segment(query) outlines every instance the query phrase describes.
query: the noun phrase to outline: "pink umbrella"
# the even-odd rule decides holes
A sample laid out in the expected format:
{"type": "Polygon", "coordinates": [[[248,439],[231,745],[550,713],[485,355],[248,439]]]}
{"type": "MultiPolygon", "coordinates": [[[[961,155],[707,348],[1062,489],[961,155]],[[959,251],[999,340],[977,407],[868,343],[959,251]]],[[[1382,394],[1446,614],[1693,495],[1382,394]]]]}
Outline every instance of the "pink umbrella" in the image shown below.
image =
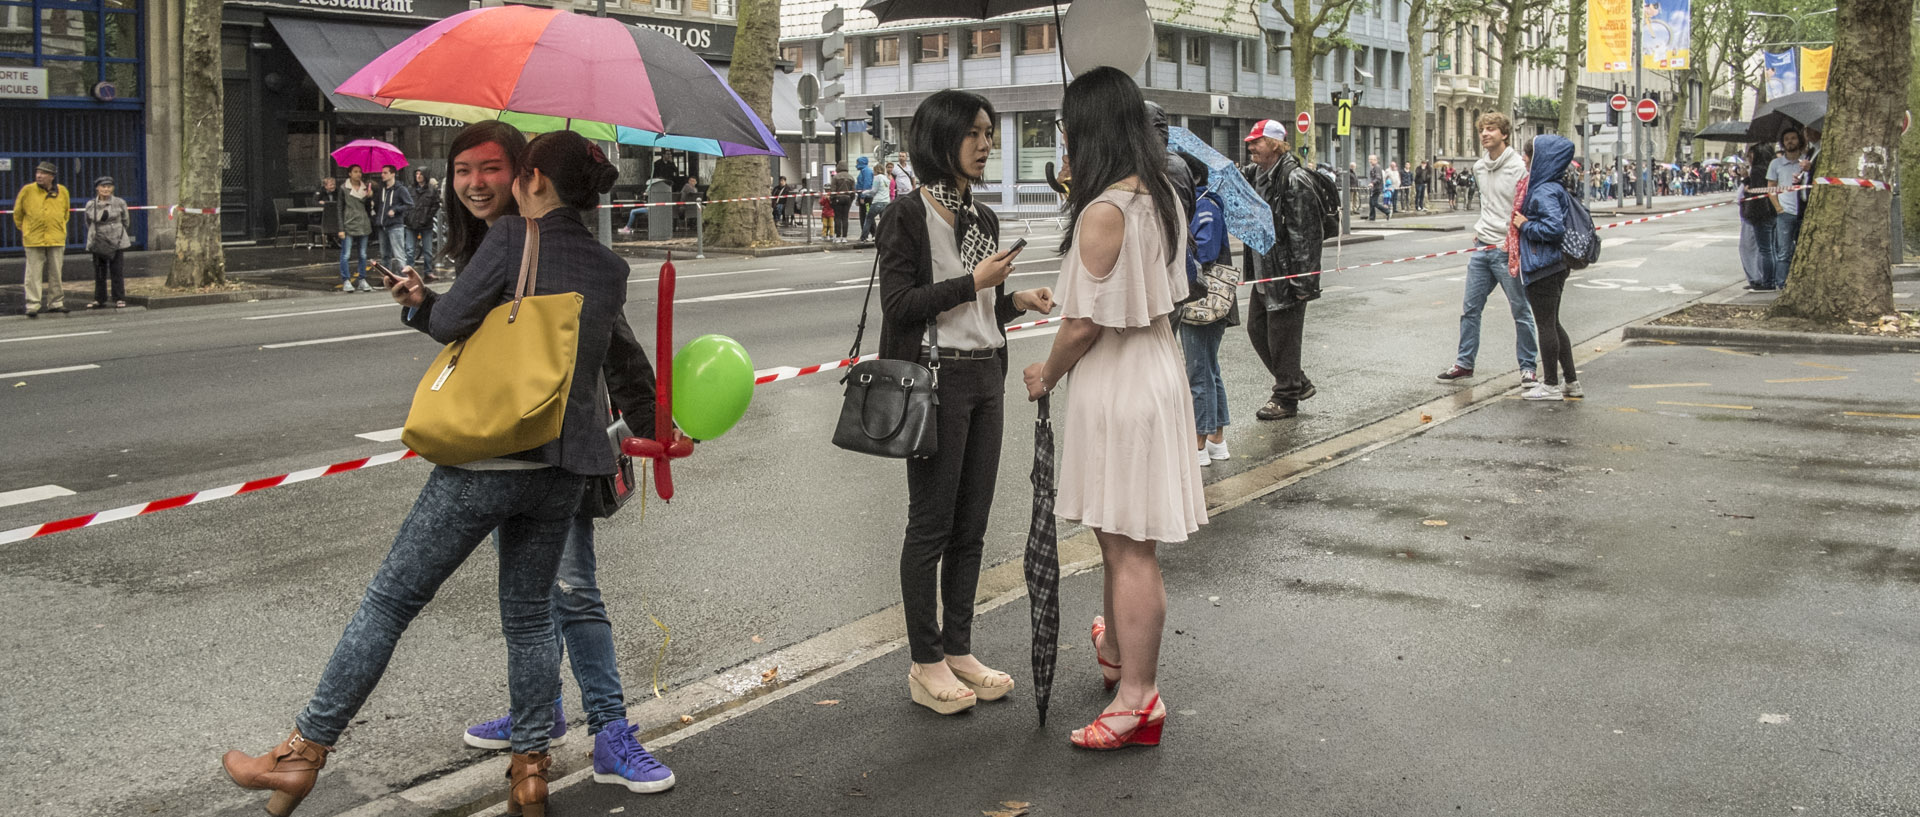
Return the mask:
{"type": "Polygon", "coordinates": [[[396,147],[383,141],[367,139],[353,141],[331,153],[338,166],[345,167],[357,165],[365,172],[376,172],[389,164],[399,169],[408,165],[403,153],[396,147]]]}

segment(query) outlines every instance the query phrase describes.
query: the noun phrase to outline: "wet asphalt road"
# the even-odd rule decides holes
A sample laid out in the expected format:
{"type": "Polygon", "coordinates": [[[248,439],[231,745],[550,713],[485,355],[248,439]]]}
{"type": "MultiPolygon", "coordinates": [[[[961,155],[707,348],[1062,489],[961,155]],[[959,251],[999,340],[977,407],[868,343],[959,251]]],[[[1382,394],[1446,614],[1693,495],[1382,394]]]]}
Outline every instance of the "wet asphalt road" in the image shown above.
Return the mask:
{"type": "MultiPolygon", "coordinates": [[[[12,658],[0,670],[6,711],[35,717],[0,719],[0,761],[26,781],[24,797],[64,811],[101,813],[254,808],[257,798],[228,788],[213,761],[226,748],[262,749],[285,733],[427,470],[408,462],[7,546],[0,591],[22,601],[0,616],[12,658]],[[130,712],[168,739],[167,751],[141,758],[134,779],[92,761],[118,751],[130,712]]],[[[432,344],[414,333],[270,349],[263,346],[393,332],[393,307],[299,314],[373,304],[373,295],[0,324],[0,340],[106,329],[110,334],[0,344],[0,374],[91,363],[100,369],[7,379],[6,490],[56,483],[78,495],[0,508],[0,530],[398,449],[352,435],[397,427],[432,344]]],[[[663,621],[674,638],[662,680],[683,684],[896,603],[895,563],[905,501],[898,465],[839,452],[825,441],[839,393],[830,375],[766,386],[739,429],[676,468],[682,498],[625,514],[601,527],[600,567],[631,698],[645,690],[663,621]]],[[[1222,354],[1237,422],[1228,433],[1237,458],[1210,469],[1211,480],[1449,392],[1431,379],[1452,357],[1462,258],[1338,273],[1309,317],[1307,367],[1322,389],[1299,421],[1267,425],[1250,420],[1264,389],[1259,365],[1236,332],[1222,354]]],[[[326,815],[471,762],[456,733],[467,723],[495,716],[506,702],[489,556],[482,555],[456,575],[402,643],[392,668],[307,811],[326,815]]],[[[844,354],[870,252],[773,259],[713,259],[681,265],[681,339],[711,331],[738,337],[763,367],[821,362],[844,354]]],[[[1641,225],[1569,294],[1568,324],[1586,338],[1738,278],[1730,222],[1708,213],[1641,225]]],[[[1015,558],[1025,530],[1027,409],[1010,386],[1007,441],[988,563],[1015,558]]],[[[1344,250],[1346,263],[1458,248],[1465,234],[1402,233],[1344,250]]],[[[1496,294],[1483,335],[1482,370],[1500,372],[1513,335],[1496,294]]],[[[641,336],[651,336],[651,264],[638,269],[629,311],[641,336]]],[[[1048,283],[1057,266],[1035,253],[1021,268],[1021,286],[1048,283]]],[[[1012,341],[1016,368],[1044,355],[1045,335],[1012,341]]]]}
{"type": "Polygon", "coordinates": [[[1062,655],[1049,724],[1038,728],[1026,671],[1027,602],[1019,598],[978,622],[976,654],[1014,672],[1022,685],[1009,699],[945,720],[907,701],[902,649],[663,750],[680,785],[656,797],[585,782],[555,795],[560,814],[969,814],[1027,801],[1034,815],[1731,815],[1920,815],[1920,718],[1908,704],[1920,693],[1920,474],[1920,420],[1847,415],[1845,411],[1913,415],[1920,357],[1741,356],[1688,347],[1632,346],[1604,355],[1584,370],[1585,402],[1535,405],[1508,398],[1223,514],[1188,544],[1161,549],[1170,601],[1160,687],[1171,709],[1162,747],[1101,755],[1069,748],[1066,736],[1106,704],[1084,636],[1100,596],[1097,570],[1064,581],[1062,655]],[[1652,389],[1678,373],[1711,385],[1652,389]]]}

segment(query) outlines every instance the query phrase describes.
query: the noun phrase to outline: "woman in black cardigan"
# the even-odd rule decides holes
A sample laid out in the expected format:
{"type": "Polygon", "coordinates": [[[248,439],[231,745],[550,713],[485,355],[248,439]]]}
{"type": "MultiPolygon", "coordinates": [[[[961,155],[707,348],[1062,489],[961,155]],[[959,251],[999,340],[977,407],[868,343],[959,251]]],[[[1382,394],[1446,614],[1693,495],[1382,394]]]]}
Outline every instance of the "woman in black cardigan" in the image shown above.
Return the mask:
{"type": "Polygon", "coordinates": [[[1001,699],[1014,687],[1011,675],[988,668],[972,655],[970,642],[974,597],[998,469],[1007,362],[1004,325],[1029,310],[1051,312],[1053,294],[1046,288],[1007,293],[1003,286],[1018,252],[997,252],[998,222],[992,211],[971,201],[970,187],[981,179],[995,139],[997,114],[985,97],[950,89],[932,95],[919,106],[912,121],[910,152],[923,186],[893,202],[876,232],[883,315],[880,356],[937,367],[936,456],[908,462],[909,516],[901,562],[901,582],[911,656],[910,691],[914,701],[944,715],[970,709],[976,701],[1001,699]]]}

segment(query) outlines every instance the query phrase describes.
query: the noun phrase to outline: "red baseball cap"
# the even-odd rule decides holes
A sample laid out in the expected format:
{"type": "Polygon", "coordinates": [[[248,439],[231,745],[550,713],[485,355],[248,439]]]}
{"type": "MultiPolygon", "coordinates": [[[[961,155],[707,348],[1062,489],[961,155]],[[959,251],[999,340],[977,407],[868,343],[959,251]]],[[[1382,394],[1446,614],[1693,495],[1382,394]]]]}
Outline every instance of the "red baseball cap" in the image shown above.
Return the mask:
{"type": "Polygon", "coordinates": [[[1268,118],[1255,123],[1249,135],[1242,141],[1251,142],[1267,136],[1282,141],[1288,140],[1287,127],[1282,123],[1268,118]]]}

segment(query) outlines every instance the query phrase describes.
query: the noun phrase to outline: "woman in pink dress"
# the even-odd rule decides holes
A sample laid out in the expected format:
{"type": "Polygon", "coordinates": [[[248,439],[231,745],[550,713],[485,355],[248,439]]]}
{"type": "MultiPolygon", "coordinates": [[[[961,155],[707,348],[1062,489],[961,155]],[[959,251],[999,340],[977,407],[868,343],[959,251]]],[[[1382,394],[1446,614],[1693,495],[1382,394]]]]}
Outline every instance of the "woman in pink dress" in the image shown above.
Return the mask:
{"type": "Polygon", "coordinates": [[[1118,686],[1113,700],[1090,725],[1073,733],[1072,743],[1083,748],[1106,749],[1158,744],[1168,710],[1157,687],[1157,666],[1167,601],[1155,550],[1159,542],[1183,542],[1206,521],[1203,487],[1190,436],[1195,422],[1182,355],[1170,323],[1176,296],[1187,292],[1184,264],[1184,210],[1164,172],[1164,149],[1149,127],[1144,100],[1134,81],[1116,68],[1100,68],[1079,76],[1065,91],[1062,124],[1073,181],[1068,199],[1069,221],[1057,298],[1066,319],[1047,360],[1024,370],[1030,399],[1037,400],[1065,379],[1069,387],[1056,513],[1095,530],[1105,565],[1104,616],[1094,618],[1093,641],[1108,689],[1118,686]]]}

